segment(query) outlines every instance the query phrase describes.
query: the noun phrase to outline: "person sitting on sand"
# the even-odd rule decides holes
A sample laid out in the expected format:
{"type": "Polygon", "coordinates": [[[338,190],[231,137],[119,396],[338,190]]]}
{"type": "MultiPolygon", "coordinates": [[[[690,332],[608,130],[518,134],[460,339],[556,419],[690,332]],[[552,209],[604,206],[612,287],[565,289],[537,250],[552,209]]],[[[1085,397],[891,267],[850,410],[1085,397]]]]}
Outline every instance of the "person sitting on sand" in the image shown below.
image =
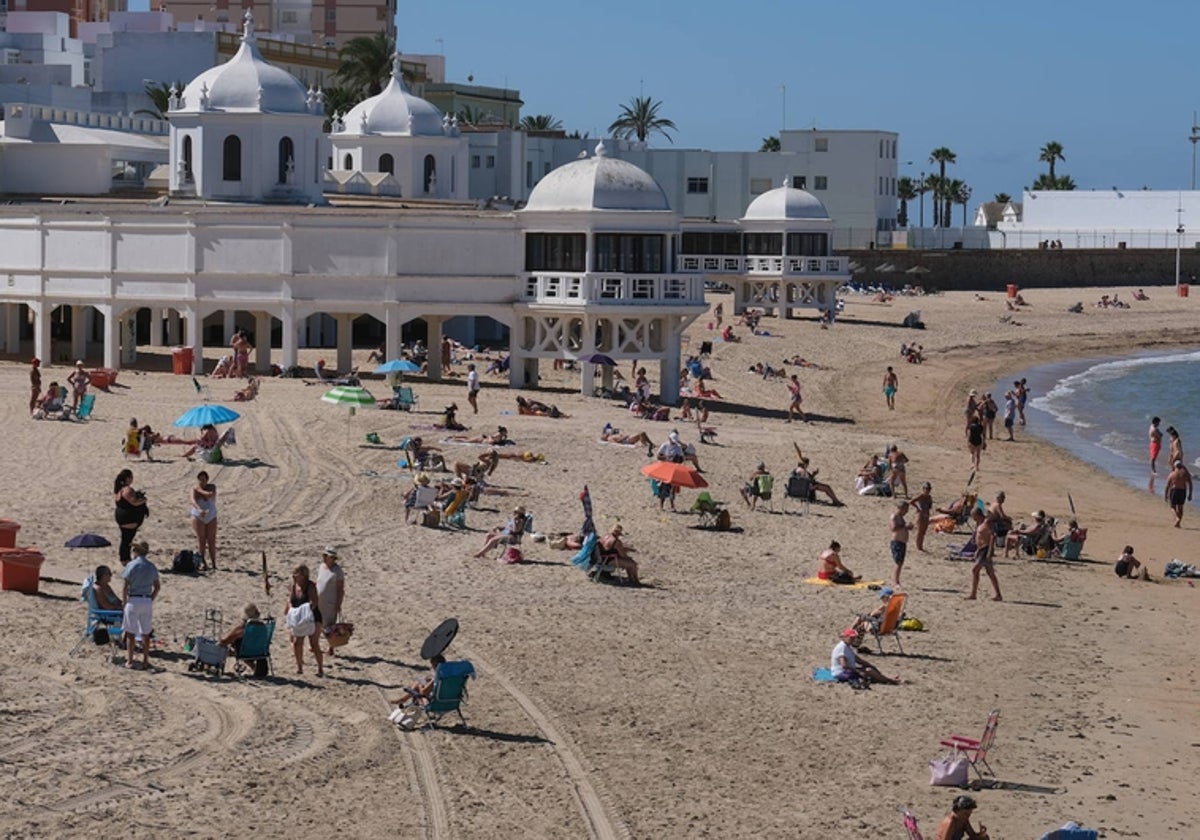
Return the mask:
{"type": "Polygon", "coordinates": [[[458,409],[456,402],[446,407],[444,409],[440,426],[449,431],[465,431],[467,427],[458,422],[456,418],[456,413],[458,409]]]}
{"type": "Polygon", "coordinates": [[[739,343],[742,339],[734,334],[731,325],[726,325],[722,332],[722,341],[729,343],[739,343]]]}
{"type": "Polygon", "coordinates": [[[189,459],[199,450],[210,451],[216,447],[219,439],[219,436],[215,425],[211,424],[205,424],[201,429],[201,433],[199,439],[187,450],[183,454],[184,457],[189,459]]]}
{"type": "Polygon", "coordinates": [[[259,391],[259,380],[255,377],[249,377],[247,385],[234,394],[234,401],[251,401],[255,399],[259,391]]]}
{"type": "Polygon", "coordinates": [[[229,355],[222,355],[219,359],[216,365],[209,375],[210,378],[226,378],[230,376],[233,365],[233,357],[229,355]]]}
{"type": "Polygon", "coordinates": [[[629,446],[641,444],[645,444],[647,448],[647,456],[654,456],[654,445],[644,431],[636,434],[624,434],[610,424],[606,424],[601,433],[600,441],[629,446]]]}
{"type": "Polygon", "coordinates": [[[982,823],[976,831],[970,824],[970,817],[977,807],[975,800],[971,797],[966,795],[959,795],[953,800],[951,812],[944,817],[943,821],[939,824],[935,840],[990,840],[986,827],[982,823]]]}
{"type": "Polygon", "coordinates": [[[831,672],[838,682],[864,681],[870,683],[875,683],[895,685],[900,684],[901,679],[887,677],[861,655],[857,650],[863,638],[854,628],[848,628],[841,633],[839,642],[835,645],[831,654],[831,672]]]}
{"type": "Polygon", "coordinates": [[[1116,575],[1121,578],[1149,580],[1148,570],[1134,557],[1134,550],[1132,546],[1126,545],[1122,553],[1116,562],[1114,568],[1116,575]]]}
{"type": "Polygon", "coordinates": [[[463,462],[455,462],[453,473],[460,478],[477,480],[490,475],[494,472],[500,459],[498,450],[492,448],[481,453],[474,464],[470,464],[463,462]]]}
{"type": "Polygon", "coordinates": [[[453,435],[447,436],[444,440],[462,443],[467,443],[484,444],[493,446],[512,445],[516,443],[508,437],[508,429],[504,426],[498,426],[495,434],[483,434],[475,436],[453,435]]]}
{"type": "Polygon", "coordinates": [[[1139,288],[1133,294],[1134,300],[1141,301],[1146,301],[1150,298],[1144,293],[1143,289],[1139,288]]]}
{"type": "Polygon", "coordinates": [[[819,580],[828,580],[835,584],[853,584],[861,579],[861,575],[855,574],[844,565],[840,558],[841,544],[836,540],[831,542],[828,548],[823,551],[819,557],[819,568],[817,574],[819,580]]]}
{"type": "Polygon", "coordinates": [[[526,509],[522,506],[516,506],[509,520],[502,526],[495,527],[489,531],[480,550],[472,556],[479,559],[502,542],[511,542],[511,538],[524,534],[528,520],[526,509]]]}
{"type": "Polygon", "coordinates": [[[599,539],[599,546],[602,560],[615,563],[619,569],[625,572],[628,582],[633,585],[640,585],[640,580],[638,576],[638,565],[630,555],[636,550],[624,544],[621,538],[623,534],[623,528],[619,523],[612,528],[610,533],[599,539]]]}
{"type": "Polygon", "coordinates": [[[522,415],[543,416],[554,418],[565,418],[569,416],[564,414],[555,406],[546,404],[539,401],[517,396],[518,413],[522,415]]]}

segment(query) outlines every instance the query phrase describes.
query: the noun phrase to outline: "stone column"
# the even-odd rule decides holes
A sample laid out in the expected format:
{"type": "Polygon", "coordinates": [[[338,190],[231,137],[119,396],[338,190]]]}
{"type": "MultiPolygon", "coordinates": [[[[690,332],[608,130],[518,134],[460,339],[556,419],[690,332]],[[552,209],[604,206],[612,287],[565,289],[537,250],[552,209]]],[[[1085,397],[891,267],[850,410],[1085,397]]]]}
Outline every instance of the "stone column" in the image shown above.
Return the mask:
{"type": "Polygon", "coordinates": [[[137,350],[136,309],[121,318],[122,341],[121,348],[121,358],[124,365],[134,364],[137,359],[137,350]]]}
{"type": "Polygon", "coordinates": [[[281,364],[284,368],[295,367],[298,363],[298,333],[302,320],[297,318],[291,306],[285,306],[280,315],[282,325],[281,338],[281,364]]]}
{"type": "MultiPolygon", "coordinates": [[[[6,352],[10,354],[18,354],[20,350],[21,305],[17,303],[6,303],[5,326],[6,352]]],[[[43,364],[53,364],[52,359],[42,359],[43,364]]]]}
{"type": "Polygon", "coordinates": [[[663,405],[678,406],[679,400],[681,353],[680,349],[681,337],[680,319],[676,316],[668,316],[663,319],[663,328],[665,343],[665,351],[660,363],[660,401],[663,405]]]}
{"type": "Polygon", "coordinates": [[[185,338],[186,346],[191,346],[193,353],[192,375],[202,375],[204,371],[203,344],[203,317],[196,309],[188,308],[183,311],[186,334],[185,338]]]}
{"type": "Polygon", "coordinates": [[[230,344],[236,328],[236,310],[230,309],[226,309],[222,311],[223,319],[223,325],[222,334],[226,345],[230,344]]]}
{"type": "Polygon", "coordinates": [[[181,318],[178,309],[173,308],[168,311],[166,319],[167,323],[167,342],[169,346],[180,346],[182,343],[181,318]]]}
{"type": "Polygon", "coordinates": [[[398,358],[400,354],[401,338],[403,322],[399,307],[394,304],[390,304],[385,307],[384,315],[385,331],[385,362],[398,358]]]}
{"type": "Polygon", "coordinates": [[[443,318],[439,316],[426,316],[427,327],[428,365],[427,373],[430,381],[441,381],[442,375],[442,330],[443,318]]]}
{"type": "Polygon", "coordinates": [[[103,305],[95,308],[104,316],[104,333],[103,364],[104,368],[120,369],[121,318],[115,313],[113,305],[103,305]]]}
{"type": "Polygon", "coordinates": [[[89,306],[71,305],[71,323],[70,354],[73,360],[83,359],[86,355],[88,331],[87,329],[88,315],[92,308],[89,306]]]}
{"type": "Polygon", "coordinates": [[[164,326],[163,309],[156,307],[151,307],[149,344],[152,348],[160,348],[164,346],[164,326]]]}
{"type": "Polygon", "coordinates": [[[50,312],[52,308],[51,304],[44,302],[29,305],[34,318],[34,345],[33,352],[34,356],[42,360],[52,360],[50,312]]]}
{"type": "Polygon", "coordinates": [[[255,323],[255,368],[258,373],[269,373],[271,369],[271,339],[272,317],[271,313],[259,311],[254,313],[255,323]]]}
{"type": "Polygon", "coordinates": [[[343,373],[348,372],[352,367],[352,326],[355,315],[346,313],[339,313],[334,316],[336,327],[336,370],[343,373]]]}

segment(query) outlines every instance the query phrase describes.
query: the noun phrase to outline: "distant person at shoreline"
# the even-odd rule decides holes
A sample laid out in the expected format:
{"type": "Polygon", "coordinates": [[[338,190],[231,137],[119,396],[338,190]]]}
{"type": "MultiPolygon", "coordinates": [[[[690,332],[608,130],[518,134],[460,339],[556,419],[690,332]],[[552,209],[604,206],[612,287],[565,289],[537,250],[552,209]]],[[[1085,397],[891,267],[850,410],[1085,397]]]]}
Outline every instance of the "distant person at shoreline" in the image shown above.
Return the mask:
{"type": "Polygon", "coordinates": [[[1148,432],[1149,438],[1149,452],[1150,468],[1152,475],[1157,473],[1156,462],[1161,450],[1163,433],[1159,427],[1161,420],[1158,416],[1152,418],[1148,432]]]}
{"type": "Polygon", "coordinates": [[[1181,460],[1174,460],[1172,471],[1168,476],[1164,492],[1164,497],[1174,512],[1176,519],[1174,527],[1180,528],[1184,509],[1185,502],[1193,500],[1193,483],[1192,476],[1181,460]]]}
{"type": "Polygon", "coordinates": [[[1183,461],[1184,459],[1182,444],[1178,431],[1172,426],[1168,426],[1166,430],[1169,440],[1169,446],[1168,463],[1173,465],[1177,461],[1183,461]]]}
{"type": "Polygon", "coordinates": [[[1017,401],[1013,391],[1007,391],[1004,396],[1005,398],[1004,417],[1003,421],[1005,429],[1007,433],[1007,441],[1014,441],[1013,430],[1017,409],[1017,401]]]}
{"type": "Polygon", "coordinates": [[[1019,425],[1026,426],[1025,406],[1029,395],[1026,378],[1022,378],[1018,382],[1014,383],[1014,395],[1017,400],[1017,407],[1019,418],[1019,425]]]}

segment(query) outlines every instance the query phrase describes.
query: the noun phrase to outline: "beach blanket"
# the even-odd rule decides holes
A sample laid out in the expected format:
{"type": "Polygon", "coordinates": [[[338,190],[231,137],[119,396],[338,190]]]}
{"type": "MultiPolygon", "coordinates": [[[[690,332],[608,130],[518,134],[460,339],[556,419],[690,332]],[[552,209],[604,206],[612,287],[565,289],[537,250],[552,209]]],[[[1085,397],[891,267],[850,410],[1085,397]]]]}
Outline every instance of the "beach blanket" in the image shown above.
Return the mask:
{"type": "Polygon", "coordinates": [[[831,586],[839,589],[854,590],[859,590],[871,587],[880,588],[886,583],[882,580],[866,581],[861,581],[851,584],[836,584],[832,581],[814,577],[804,579],[804,583],[821,586],[831,586]]]}
{"type": "Polygon", "coordinates": [[[812,674],[813,680],[817,682],[831,683],[838,682],[830,669],[826,667],[814,667],[812,674]]]}

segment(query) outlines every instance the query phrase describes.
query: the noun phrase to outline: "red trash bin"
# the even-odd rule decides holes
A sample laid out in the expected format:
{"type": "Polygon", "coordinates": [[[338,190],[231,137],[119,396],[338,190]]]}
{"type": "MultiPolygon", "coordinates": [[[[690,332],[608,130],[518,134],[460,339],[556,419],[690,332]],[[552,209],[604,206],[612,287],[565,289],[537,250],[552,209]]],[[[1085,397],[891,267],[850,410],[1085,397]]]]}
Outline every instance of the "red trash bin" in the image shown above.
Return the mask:
{"type": "Polygon", "coordinates": [[[16,536],[21,527],[20,524],[15,521],[4,519],[0,519],[0,548],[13,548],[16,544],[16,536]]]}
{"type": "Polygon", "coordinates": [[[1188,297],[1190,289],[1189,288],[1189,284],[1183,283],[1178,286],[1178,293],[1179,297],[1188,297]]]}
{"type": "Polygon", "coordinates": [[[44,561],[44,557],[41,552],[31,548],[0,548],[0,590],[17,592],[36,595],[39,591],[40,569],[44,561]]]}
{"type": "Polygon", "coordinates": [[[173,349],[172,357],[173,363],[173,373],[176,375],[192,375],[194,356],[192,347],[178,347],[173,349]]]}
{"type": "Polygon", "coordinates": [[[90,376],[92,385],[100,390],[108,391],[110,387],[115,381],[115,372],[110,369],[102,368],[92,370],[90,376]]]}
{"type": "Polygon", "coordinates": [[[1016,284],[1007,284],[1007,297],[1014,300],[1017,296],[1020,287],[1016,284]]]}

